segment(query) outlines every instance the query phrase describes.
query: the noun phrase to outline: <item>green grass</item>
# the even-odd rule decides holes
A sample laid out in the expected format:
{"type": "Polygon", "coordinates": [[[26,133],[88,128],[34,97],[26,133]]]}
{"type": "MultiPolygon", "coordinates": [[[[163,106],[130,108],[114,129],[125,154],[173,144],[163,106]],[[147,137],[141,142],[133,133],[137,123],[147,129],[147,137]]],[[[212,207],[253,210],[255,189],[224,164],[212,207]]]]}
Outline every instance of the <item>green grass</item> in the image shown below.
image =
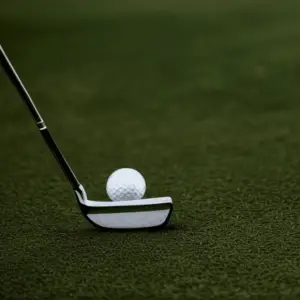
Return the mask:
{"type": "Polygon", "coordinates": [[[132,167],[140,170],[147,180],[147,197],[171,195],[174,201],[175,209],[169,228],[159,232],[100,232],[91,227],[81,216],[69,186],[38,133],[26,109],[4,74],[0,71],[1,126],[0,173],[0,257],[1,299],[211,299],[300,299],[300,198],[300,125],[300,38],[300,5],[297,0],[275,1],[220,1],[109,1],[50,1],[45,4],[32,0],[26,1],[2,1],[0,12],[0,41],[42,113],[54,137],[85,187],[91,199],[106,199],[105,182],[110,173],[119,167],[132,167]]]}

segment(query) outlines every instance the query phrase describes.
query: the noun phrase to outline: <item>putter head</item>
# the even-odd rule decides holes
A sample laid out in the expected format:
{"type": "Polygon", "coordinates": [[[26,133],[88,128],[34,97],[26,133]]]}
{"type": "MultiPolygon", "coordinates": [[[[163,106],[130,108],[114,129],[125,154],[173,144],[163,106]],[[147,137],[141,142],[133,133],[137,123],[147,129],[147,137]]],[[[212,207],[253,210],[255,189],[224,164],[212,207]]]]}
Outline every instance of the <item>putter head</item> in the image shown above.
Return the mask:
{"type": "Polygon", "coordinates": [[[76,197],[80,208],[86,219],[96,227],[108,229],[140,229],[164,227],[170,219],[173,208],[172,198],[168,197],[155,198],[127,201],[92,201],[87,199],[87,195],[82,185],[80,185],[78,190],[75,190],[76,197]]]}

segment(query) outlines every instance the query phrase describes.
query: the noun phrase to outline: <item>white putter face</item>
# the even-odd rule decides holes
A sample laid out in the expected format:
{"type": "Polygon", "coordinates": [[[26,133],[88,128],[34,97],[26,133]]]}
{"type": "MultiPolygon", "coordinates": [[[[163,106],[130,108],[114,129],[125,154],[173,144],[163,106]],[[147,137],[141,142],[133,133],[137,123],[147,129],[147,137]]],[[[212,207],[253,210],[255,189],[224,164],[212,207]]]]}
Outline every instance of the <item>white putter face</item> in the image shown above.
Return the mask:
{"type": "Polygon", "coordinates": [[[83,186],[80,186],[80,191],[75,191],[79,205],[85,216],[94,226],[109,229],[137,229],[163,227],[167,223],[171,215],[173,207],[172,200],[170,197],[165,197],[126,201],[92,201],[87,199],[87,196],[83,186]]]}

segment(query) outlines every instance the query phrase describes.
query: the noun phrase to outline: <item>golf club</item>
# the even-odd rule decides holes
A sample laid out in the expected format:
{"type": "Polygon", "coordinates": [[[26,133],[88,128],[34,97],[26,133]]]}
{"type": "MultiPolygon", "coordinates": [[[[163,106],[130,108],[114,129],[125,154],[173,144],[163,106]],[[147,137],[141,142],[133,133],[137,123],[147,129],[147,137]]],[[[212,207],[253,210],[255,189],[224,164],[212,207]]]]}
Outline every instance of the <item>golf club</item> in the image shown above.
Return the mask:
{"type": "Polygon", "coordinates": [[[84,216],[90,223],[99,228],[114,229],[136,229],[164,227],[168,222],[171,216],[173,208],[172,198],[168,197],[153,198],[128,201],[94,201],[88,200],[86,192],[84,188],[80,183],[53,139],[44,121],[30,96],[0,44],[0,58],[1,64],[6,74],[17,90],[19,94],[28,108],[44,140],[53,154],[73,189],[80,209],[84,216]]]}

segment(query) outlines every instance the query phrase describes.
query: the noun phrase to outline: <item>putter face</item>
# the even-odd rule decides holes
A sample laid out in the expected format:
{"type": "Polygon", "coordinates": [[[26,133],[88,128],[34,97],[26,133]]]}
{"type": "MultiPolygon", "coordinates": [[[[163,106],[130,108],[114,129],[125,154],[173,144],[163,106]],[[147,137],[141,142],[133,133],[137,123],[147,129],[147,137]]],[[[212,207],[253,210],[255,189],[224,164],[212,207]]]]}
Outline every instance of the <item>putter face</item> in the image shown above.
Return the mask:
{"type": "Polygon", "coordinates": [[[109,229],[136,229],[157,228],[165,226],[169,221],[173,208],[172,199],[169,197],[154,198],[128,201],[91,201],[86,198],[86,193],[81,185],[80,191],[75,191],[79,205],[83,213],[87,220],[97,227],[109,229]]]}

